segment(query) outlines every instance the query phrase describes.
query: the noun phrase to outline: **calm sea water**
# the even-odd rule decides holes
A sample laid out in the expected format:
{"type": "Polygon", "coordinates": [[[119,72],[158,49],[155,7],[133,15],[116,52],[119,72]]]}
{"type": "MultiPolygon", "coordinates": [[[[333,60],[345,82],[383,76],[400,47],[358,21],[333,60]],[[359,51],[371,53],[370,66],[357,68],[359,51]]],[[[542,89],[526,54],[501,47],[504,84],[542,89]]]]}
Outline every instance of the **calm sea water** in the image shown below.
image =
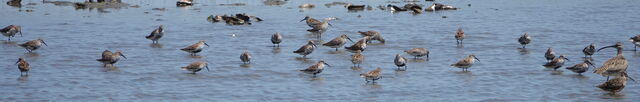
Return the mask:
{"type": "MultiPolygon", "coordinates": [[[[626,39],[640,33],[640,3],[636,0],[613,0],[609,1],[591,0],[569,1],[543,0],[437,0],[437,2],[457,6],[461,10],[429,12],[415,15],[408,12],[393,13],[377,9],[376,6],[389,4],[404,5],[405,2],[339,0],[291,0],[282,5],[266,5],[260,0],[195,0],[199,4],[189,7],[175,7],[175,0],[123,0],[140,8],[77,10],[70,6],[58,6],[51,4],[44,4],[39,0],[23,0],[21,9],[0,4],[0,27],[14,24],[23,26],[24,36],[7,41],[5,36],[0,39],[0,101],[223,101],[627,101],[640,100],[639,82],[629,82],[620,95],[611,95],[595,87],[607,79],[589,72],[579,75],[567,70],[553,71],[540,66],[545,63],[544,53],[549,46],[570,59],[566,66],[582,62],[582,48],[594,42],[598,47],[611,45],[617,42],[624,42],[626,51],[634,47],[626,39]],[[379,30],[387,40],[387,44],[371,44],[364,53],[366,59],[360,68],[354,68],[349,60],[352,53],[321,46],[306,59],[292,52],[310,40],[326,42],[344,33],[355,40],[361,37],[355,31],[379,30]],[[208,15],[245,13],[257,16],[265,20],[251,25],[231,26],[220,23],[210,23],[205,20],[208,15]],[[411,59],[403,50],[423,46],[431,51],[431,58],[427,60],[410,60],[407,71],[394,71],[393,57],[397,53],[411,59]],[[335,17],[340,19],[331,22],[333,26],[318,39],[315,35],[306,31],[308,25],[299,21],[306,15],[318,18],[335,17]],[[129,59],[123,59],[112,68],[104,68],[101,63],[95,61],[103,50],[122,50],[129,59]],[[350,12],[340,6],[327,7],[323,4],[341,1],[371,5],[376,9],[370,11],[350,12]],[[298,71],[322,59],[332,65],[316,78],[298,71]],[[481,61],[465,72],[449,66],[470,54],[476,54],[481,61]],[[206,40],[211,47],[207,47],[198,57],[192,57],[179,49],[199,41],[206,40]],[[208,61],[212,70],[200,72],[194,75],[179,69],[194,61],[208,61]],[[358,75],[377,67],[383,68],[383,78],[375,84],[368,84],[358,75]],[[31,54],[16,45],[41,37],[49,44],[31,54]],[[163,23],[167,32],[158,45],[143,37],[163,23]],[[31,63],[32,69],[29,76],[21,76],[14,62],[21,56],[31,63]],[[524,32],[528,32],[534,40],[526,50],[520,49],[516,39],[524,32]],[[463,46],[457,46],[452,34],[460,27],[468,34],[463,46]],[[271,47],[270,36],[276,32],[283,34],[284,40],[279,49],[271,47]],[[252,65],[243,65],[238,57],[245,49],[254,56],[252,65]],[[296,6],[305,3],[316,4],[315,8],[302,10],[296,6]],[[244,6],[221,6],[221,4],[244,3],[244,6]],[[164,7],[165,11],[151,10],[164,7]]],[[[630,63],[629,72],[631,77],[640,78],[640,52],[623,51],[630,63]]],[[[609,49],[592,56],[598,66],[615,55],[615,50],[609,49]]],[[[431,2],[420,1],[419,4],[430,5],[431,2]]]]}

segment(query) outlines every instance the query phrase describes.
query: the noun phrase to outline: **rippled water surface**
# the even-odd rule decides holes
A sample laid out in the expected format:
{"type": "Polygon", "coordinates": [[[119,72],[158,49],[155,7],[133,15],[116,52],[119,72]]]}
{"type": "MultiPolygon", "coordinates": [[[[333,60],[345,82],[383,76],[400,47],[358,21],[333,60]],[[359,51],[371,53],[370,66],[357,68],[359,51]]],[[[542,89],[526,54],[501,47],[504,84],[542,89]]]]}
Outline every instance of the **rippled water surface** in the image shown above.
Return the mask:
{"type": "MultiPolygon", "coordinates": [[[[123,0],[127,3],[140,6],[115,9],[85,9],[76,10],[71,6],[58,6],[38,0],[23,0],[21,8],[0,4],[0,27],[14,24],[23,26],[24,36],[7,41],[5,36],[0,39],[0,101],[231,101],[419,101],[627,101],[640,100],[640,82],[630,82],[619,95],[611,95],[595,87],[607,79],[589,72],[579,75],[567,70],[554,71],[540,66],[546,62],[543,56],[548,47],[553,47],[557,53],[566,55],[570,60],[566,66],[582,62],[582,48],[593,42],[599,47],[621,42],[625,44],[625,56],[630,61],[629,70],[630,76],[640,79],[640,52],[629,51],[634,46],[626,40],[640,32],[640,2],[636,0],[589,0],[569,1],[547,0],[435,0],[439,2],[462,8],[454,11],[425,12],[419,15],[406,12],[392,13],[388,11],[377,9],[377,5],[403,5],[407,2],[390,2],[383,0],[291,0],[282,5],[268,5],[260,0],[196,0],[196,5],[189,7],[175,7],[175,0],[123,0]],[[305,59],[292,52],[310,40],[325,42],[344,33],[355,40],[361,37],[356,31],[379,30],[388,42],[384,44],[370,44],[364,53],[365,61],[360,68],[354,68],[349,60],[352,53],[321,46],[305,59]],[[265,20],[251,25],[231,26],[220,23],[212,23],[205,21],[208,15],[244,13],[255,15],[265,20]],[[432,51],[430,60],[410,59],[407,71],[394,71],[393,57],[397,54],[412,58],[402,51],[417,47],[423,47],[432,51]],[[331,22],[332,26],[319,38],[307,31],[308,27],[304,22],[297,22],[307,15],[318,18],[335,17],[340,19],[331,22]],[[95,61],[103,50],[122,50],[128,59],[123,59],[112,68],[104,68],[101,63],[95,61]],[[470,54],[476,54],[481,61],[465,72],[448,66],[470,54]],[[332,65],[315,78],[298,71],[322,59],[332,65]],[[343,6],[324,6],[335,1],[344,1],[359,4],[372,5],[375,9],[349,13],[343,6]],[[206,47],[199,57],[193,57],[179,49],[199,41],[206,40],[211,47],[206,47]],[[202,71],[194,75],[179,69],[194,61],[206,61],[210,63],[211,71],[202,71]],[[374,84],[368,84],[358,75],[377,67],[383,68],[383,79],[374,84]],[[49,44],[31,54],[16,45],[41,37],[49,44]],[[158,45],[143,37],[163,23],[167,32],[158,45]],[[31,63],[32,69],[29,76],[21,76],[14,63],[21,56],[31,63]],[[524,32],[528,32],[534,40],[526,49],[520,49],[516,39],[524,32]],[[460,27],[468,34],[463,46],[457,46],[452,34],[460,27]],[[279,49],[271,47],[270,36],[276,32],[283,34],[284,40],[279,49]],[[238,58],[244,49],[254,56],[252,65],[244,65],[238,58]],[[316,4],[316,8],[306,9],[297,8],[302,3],[316,4]],[[245,3],[245,6],[221,6],[221,4],[245,3]],[[151,10],[164,7],[165,11],[151,10]]],[[[595,54],[593,58],[597,66],[615,55],[615,50],[609,49],[595,54]]],[[[419,1],[419,4],[429,5],[433,2],[419,1]]]]}

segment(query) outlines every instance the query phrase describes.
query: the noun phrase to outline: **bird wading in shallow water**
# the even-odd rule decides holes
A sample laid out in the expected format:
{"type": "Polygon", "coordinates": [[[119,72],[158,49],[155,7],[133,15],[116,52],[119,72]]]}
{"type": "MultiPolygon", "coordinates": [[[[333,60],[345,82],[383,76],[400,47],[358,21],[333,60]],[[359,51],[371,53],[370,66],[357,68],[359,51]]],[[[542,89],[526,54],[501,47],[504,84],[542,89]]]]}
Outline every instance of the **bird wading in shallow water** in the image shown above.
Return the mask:
{"type": "Polygon", "coordinates": [[[596,51],[595,44],[591,43],[593,44],[591,44],[588,46],[587,46],[582,50],[585,56],[586,58],[587,56],[590,57],[594,54],[595,54],[596,51]]]}
{"type": "Polygon", "coordinates": [[[602,66],[594,70],[596,71],[592,72],[603,76],[607,76],[607,80],[609,80],[609,76],[618,76],[621,72],[625,72],[627,70],[628,66],[628,61],[624,56],[622,51],[623,49],[623,44],[620,42],[618,42],[614,45],[608,46],[598,49],[598,53],[601,50],[608,48],[616,48],[617,50],[617,54],[615,57],[611,58],[602,64],[602,66]]]}
{"type": "Polygon", "coordinates": [[[531,41],[531,37],[527,34],[529,33],[524,33],[518,40],[518,41],[522,46],[522,48],[526,48],[526,45],[530,43],[531,41]]]}
{"type": "Polygon", "coordinates": [[[545,52],[545,57],[547,61],[548,62],[549,62],[555,58],[555,53],[552,48],[548,48],[546,54],[545,52]]]}
{"type": "Polygon", "coordinates": [[[28,74],[28,72],[31,68],[28,62],[23,58],[19,58],[19,59],[16,63],[17,66],[18,64],[18,68],[21,73],[22,76],[24,72],[25,73],[26,73],[27,76],[28,74]]]}
{"type": "Polygon", "coordinates": [[[323,60],[320,60],[320,61],[313,65],[305,69],[301,70],[298,70],[308,74],[313,74],[313,77],[316,77],[316,75],[322,72],[325,66],[325,65],[330,67],[332,67],[323,60]]]}
{"type": "Polygon", "coordinates": [[[371,82],[375,83],[375,81],[381,78],[381,74],[380,76],[382,69],[383,68],[377,68],[373,70],[366,73],[360,74],[361,77],[365,78],[365,80],[367,83],[371,82]]]}
{"type": "Polygon", "coordinates": [[[125,57],[122,53],[123,52],[119,50],[114,53],[110,52],[112,51],[106,50],[104,52],[103,50],[102,57],[99,59],[95,59],[98,61],[103,62],[103,66],[106,67],[109,65],[114,66],[112,65],[119,61],[120,57],[122,57],[126,59],[126,55],[125,57]]]}
{"type": "Polygon", "coordinates": [[[192,56],[196,56],[196,53],[198,53],[202,51],[204,46],[209,46],[204,40],[200,40],[200,41],[194,44],[181,49],[183,51],[191,53],[192,56]]]}
{"type": "Polygon", "coordinates": [[[204,68],[208,69],[206,70],[209,71],[208,63],[203,61],[197,61],[195,62],[194,62],[184,67],[181,67],[182,70],[190,71],[193,73],[191,74],[196,74],[196,72],[198,72],[202,70],[204,68]]]}
{"type": "Polygon", "coordinates": [[[38,38],[38,39],[26,42],[22,44],[19,44],[19,46],[24,48],[30,53],[35,50],[39,49],[41,46],[41,45],[45,44],[43,45],[48,46],[44,41],[42,38],[38,38]]]}
{"type": "Polygon", "coordinates": [[[282,41],[282,35],[280,33],[276,32],[276,33],[272,35],[271,40],[272,44],[274,44],[274,47],[279,47],[279,46],[282,41]]]}
{"type": "Polygon", "coordinates": [[[469,68],[476,62],[474,61],[478,61],[479,63],[479,59],[473,54],[472,54],[467,57],[461,60],[456,63],[449,65],[451,66],[463,69],[463,71],[468,71],[468,67],[469,68]]]}
{"type": "Polygon", "coordinates": [[[306,58],[306,56],[312,53],[316,47],[316,45],[312,42],[314,41],[307,41],[309,42],[305,45],[304,45],[297,50],[292,52],[300,55],[303,55],[303,58],[306,58]]]}
{"type": "Polygon", "coordinates": [[[163,25],[160,25],[157,29],[153,30],[148,36],[145,36],[146,39],[152,40],[153,43],[158,43],[158,40],[163,37],[164,33],[164,29],[163,25]]]}
{"type": "Polygon", "coordinates": [[[348,39],[349,41],[353,42],[346,34],[342,34],[341,36],[337,37],[330,41],[321,45],[326,46],[331,48],[335,48],[337,52],[339,50],[337,49],[344,46],[344,43],[345,45],[348,39]]]}

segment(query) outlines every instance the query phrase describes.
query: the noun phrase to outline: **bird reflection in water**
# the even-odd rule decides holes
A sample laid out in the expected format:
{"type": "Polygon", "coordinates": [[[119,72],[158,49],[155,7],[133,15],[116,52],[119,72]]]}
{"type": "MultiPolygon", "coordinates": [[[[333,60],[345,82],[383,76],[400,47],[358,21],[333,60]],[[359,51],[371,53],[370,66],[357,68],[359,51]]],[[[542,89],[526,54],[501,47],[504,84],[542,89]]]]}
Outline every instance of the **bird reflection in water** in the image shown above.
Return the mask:
{"type": "Polygon", "coordinates": [[[517,48],[519,53],[522,55],[526,55],[530,53],[528,49],[524,48],[517,48]]]}
{"type": "Polygon", "coordinates": [[[161,48],[164,46],[161,44],[157,43],[153,43],[149,45],[151,48],[161,48]]]}

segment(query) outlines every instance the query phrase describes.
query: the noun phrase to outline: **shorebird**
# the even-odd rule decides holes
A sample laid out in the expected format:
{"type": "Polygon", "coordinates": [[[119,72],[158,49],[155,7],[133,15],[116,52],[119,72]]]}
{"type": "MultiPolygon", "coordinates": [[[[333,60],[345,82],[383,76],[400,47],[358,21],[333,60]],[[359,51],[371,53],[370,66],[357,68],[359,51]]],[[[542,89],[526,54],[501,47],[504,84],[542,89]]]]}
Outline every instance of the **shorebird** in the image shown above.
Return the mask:
{"type": "Polygon", "coordinates": [[[343,47],[344,43],[345,45],[348,39],[349,41],[353,42],[346,34],[342,34],[341,36],[337,37],[330,41],[321,45],[326,46],[331,48],[335,48],[336,50],[337,52],[338,50],[338,48],[343,47]]]}
{"type": "Polygon", "coordinates": [[[41,45],[45,44],[43,45],[48,46],[44,41],[42,38],[38,38],[38,39],[26,42],[22,44],[20,44],[18,45],[24,48],[30,53],[35,50],[36,50],[41,47],[41,45]]]}
{"type": "Polygon", "coordinates": [[[126,56],[121,53],[123,52],[119,50],[114,53],[110,52],[112,51],[106,50],[104,52],[103,50],[102,57],[100,59],[96,59],[96,60],[104,63],[103,67],[107,67],[107,65],[112,65],[118,61],[119,61],[120,57],[122,57],[126,59],[126,56]]]}
{"type": "Polygon", "coordinates": [[[570,70],[576,73],[580,73],[579,74],[586,72],[590,67],[595,67],[590,59],[586,59],[583,63],[580,63],[575,65],[571,67],[566,67],[566,69],[570,70]]]}
{"type": "Polygon", "coordinates": [[[366,73],[363,73],[359,75],[364,78],[366,79],[364,80],[368,83],[371,82],[375,83],[375,81],[381,78],[381,75],[380,74],[382,70],[381,68],[377,68],[373,70],[366,73]]]}
{"type": "Polygon", "coordinates": [[[457,44],[462,44],[462,42],[464,39],[465,35],[463,30],[461,29],[463,28],[458,28],[458,29],[455,34],[455,36],[454,36],[457,42],[457,44]]]}
{"type": "Polygon", "coordinates": [[[410,55],[414,56],[414,59],[417,59],[419,57],[426,56],[428,60],[429,56],[429,52],[430,53],[426,48],[414,48],[412,49],[407,50],[403,51],[410,55]]]}
{"type": "Polygon", "coordinates": [[[615,76],[621,73],[621,72],[625,72],[628,66],[628,61],[624,56],[622,51],[623,49],[623,44],[620,42],[618,42],[614,45],[608,46],[598,49],[598,53],[601,50],[608,48],[615,47],[617,50],[617,56],[611,58],[602,64],[602,66],[594,70],[596,71],[592,72],[603,76],[607,76],[607,81],[609,78],[609,76],[615,76]]]}
{"type": "Polygon", "coordinates": [[[3,36],[8,37],[8,41],[12,40],[11,39],[11,37],[15,37],[16,32],[17,33],[21,33],[20,34],[22,37],[21,27],[16,25],[10,25],[4,28],[0,29],[0,34],[1,32],[3,36]]]}
{"type": "Polygon", "coordinates": [[[636,35],[638,36],[631,37],[630,40],[635,46],[634,47],[634,51],[636,51],[638,46],[640,46],[640,35],[636,35]]]}
{"type": "Polygon", "coordinates": [[[240,55],[240,57],[241,61],[245,64],[249,63],[250,65],[251,61],[250,63],[251,58],[251,54],[250,56],[249,52],[246,51],[240,55]]]}
{"type": "Polygon", "coordinates": [[[181,49],[183,51],[191,53],[192,56],[196,56],[196,53],[198,53],[202,51],[202,50],[205,45],[208,46],[209,46],[204,40],[200,40],[200,41],[194,44],[181,49]]]}
{"type": "Polygon", "coordinates": [[[299,22],[306,21],[306,23],[308,26],[313,28],[313,25],[317,25],[322,23],[322,22],[309,16],[304,16],[306,17],[299,22]]]}
{"type": "Polygon", "coordinates": [[[164,30],[163,25],[160,25],[157,29],[153,30],[148,36],[145,36],[146,39],[152,40],[152,43],[158,43],[158,41],[162,36],[163,38],[164,32],[164,30]]]}
{"type": "Polygon", "coordinates": [[[441,4],[437,3],[435,3],[425,9],[425,11],[430,11],[445,10],[455,10],[458,8],[448,5],[441,4]]]}
{"type": "Polygon", "coordinates": [[[352,45],[348,47],[346,47],[344,48],[350,50],[354,51],[358,50],[363,51],[365,50],[367,45],[366,42],[369,40],[366,40],[370,37],[366,37],[365,35],[365,37],[359,40],[355,43],[352,45]]]}
{"type": "Polygon", "coordinates": [[[530,43],[531,41],[531,37],[527,34],[529,33],[524,33],[518,40],[518,41],[522,46],[522,48],[526,48],[526,45],[530,43]]]}
{"type": "Polygon", "coordinates": [[[277,47],[279,47],[279,43],[283,42],[282,41],[282,37],[280,33],[278,32],[276,32],[276,33],[272,35],[271,40],[271,41],[274,45],[275,48],[277,44],[277,47]]]}
{"type": "Polygon", "coordinates": [[[316,45],[312,42],[314,41],[307,41],[309,42],[305,45],[304,45],[297,50],[295,51],[293,51],[293,53],[297,53],[298,54],[303,55],[303,58],[306,58],[306,56],[312,53],[316,47],[316,45]]]}
{"type": "Polygon", "coordinates": [[[465,71],[468,71],[468,68],[472,66],[475,63],[476,59],[479,63],[480,60],[473,54],[472,54],[467,57],[461,60],[456,63],[449,65],[452,66],[459,68],[462,68],[464,72],[465,71]]]}
{"type": "Polygon", "coordinates": [[[321,73],[323,70],[325,66],[325,65],[330,67],[332,67],[323,60],[320,60],[319,62],[305,69],[301,70],[298,70],[308,74],[313,74],[313,77],[315,77],[317,73],[318,74],[321,73]]]}
{"type": "Polygon", "coordinates": [[[403,67],[405,68],[401,70],[406,70],[407,68],[406,63],[407,61],[405,60],[407,59],[401,56],[399,55],[401,54],[396,54],[396,56],[394,60],[394,63],[398,68],[399,71],[401,67],[403,67]]]}
{"type": "Polygon", "coordinates": [[[385,39],[383,38],[379,32],[371,30],[367,31],[358,31],[358,33],[359,33],[363,36],[367,36],[370,38],[367,41],[368,44],[371,40],[377,40],[381,43],[385,43],[385,39]]]}
{"type": "Polygon", "coordinates": [[[353,55],[352,56],[351,62],[355,65],[353,66],[355,66],[359,67],[360,65],[364,60],[364,55],[363,55],[361,50],[357,50],[355,54],[353,55]]]}
{"type": "Polygon", "coordinates": [[[204,61],[198,61],[194,62],[184,67],[181,67],[182,71],[183,70],[191,71],[193,73],[191,74],[196,74],[196,72],[200,71],[204,68],[206,68],[208,72],[209,70],[210,72],[208,65],[208,63],[204,61]]]}
{"type": "Polygon", "coordinates": [[[308,29],[307,31],[314,32],[322,32],[327,30],[330,25],[331,27],[331,24],[329,24],[330,19],[329,18],[325,18],[322,22],[318,23],[316,23],[309,25],[312,29],[308,29]]]}
{"type": "Polygon", "coordinates": [[[193,0],[180,0],[178,1],[177,1],[176,5],[179,6],[189,6],[193,4],[193,2],[192,4],[193,0]]]}
{"type": "Polygon", "coordinates": [[[25,75],[28,75],[28,72],[30,69],[31,68],[28,62],[23,58],[19,58],[19,59],[16,63],[18,66],[19,71],[20,69],[21,74],[21,76],[23,72],[27,74],[25,75]]]}
{"type": "Polygon", "coordinates": [[[548,62],[549,62],[555,58],[555,53],[552,48],[548,48],[547,52],[545,53],[545,57],[547,61],[548,62]]]}
{"type": "Polygon", "coordinates": [[[616,93],[622,91],[624,89],[628,79],[635,81],[633,78],[629,77],[627,73],[625,72],[621,72],[617,77],[611,80],[609,80],[595,87],[597,87],[601,89],[615,94],[616,93]]]}
{"type": "Polygon", "coordinates": [[[585,55],[585,57],[589,56],[590,58],[594,53],[595,55],[596,49],[595,48],[595,44],[591,43],[590,45],[586,47],[582,50],[585,55]]]}
{"type": "Polygon", "coordinates": [[[364,10],[365,9],[365,5],[354,5],[350,3],[347,4],[343,6],[349,10],[364,10]]]}
{"type": "Polygon", "coordinates": [[[565,55],[561,55],[557,58],[555,58],[551,61],[543,65],[544,66],[548,68],[554,68],[554,70],[555,70],[563,66],[565,62],[569,60],[569,59],[564,56],[565,55]]]}
{"type": "Polygon", "coordinates": [[[386,6],[392,11],[407,11],[407,9],[401,8],[395,5],[392,5],[390,4],[386,6]]]}

